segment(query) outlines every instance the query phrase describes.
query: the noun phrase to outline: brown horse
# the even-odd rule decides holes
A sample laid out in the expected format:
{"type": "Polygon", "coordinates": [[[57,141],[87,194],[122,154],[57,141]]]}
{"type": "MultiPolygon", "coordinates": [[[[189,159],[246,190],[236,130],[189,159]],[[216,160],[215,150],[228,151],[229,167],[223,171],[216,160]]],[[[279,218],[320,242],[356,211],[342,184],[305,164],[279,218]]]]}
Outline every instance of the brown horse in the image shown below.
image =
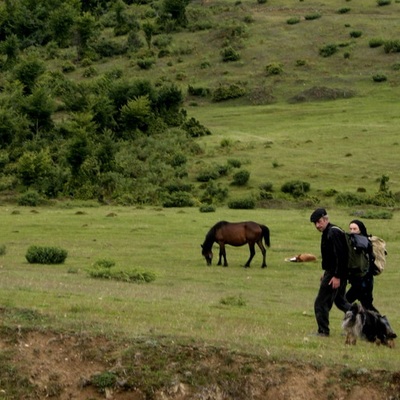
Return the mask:
{"type": "Polygon", "coordinates": [[[202,255],[206,258],[207,265],[211,265],[213,256],[212,247],[215,241],[219,246],[219,260],[217,265],[221,265],[222,257],[224,258],[224,266],[228,266],[226,256],[225,245],[240,246],[247,244],[249,245],[250,255],[244,267],[250,267],[250,264],[255,254],[255,244],[257,244],[262,252],[263,260],[261,268],[266,268],[266,249],[263,244],[263,238],[267,246],[270,247],[270,235],[269,228],[264,225],[252,221],[232,223],[225,221],[220,221],[212,227],[206,235],[204,243],[201,245],[202,249],[202,255]]]}

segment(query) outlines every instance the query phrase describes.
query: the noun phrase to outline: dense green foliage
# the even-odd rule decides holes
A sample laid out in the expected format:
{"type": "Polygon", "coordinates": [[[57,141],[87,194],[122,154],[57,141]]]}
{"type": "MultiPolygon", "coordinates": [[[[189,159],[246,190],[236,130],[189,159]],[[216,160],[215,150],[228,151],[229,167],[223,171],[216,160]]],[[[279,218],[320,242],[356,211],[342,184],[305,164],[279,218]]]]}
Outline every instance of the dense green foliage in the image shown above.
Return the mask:
{"type": "Polygon", "coordinates": [[[39,246],[31,245],[28,249],[25,257],[29,263],[44,264],[60,264],[64,263],[65,259],[67,258],[68,252],[64,249],[56,247],[47,246],[39,246]]]}

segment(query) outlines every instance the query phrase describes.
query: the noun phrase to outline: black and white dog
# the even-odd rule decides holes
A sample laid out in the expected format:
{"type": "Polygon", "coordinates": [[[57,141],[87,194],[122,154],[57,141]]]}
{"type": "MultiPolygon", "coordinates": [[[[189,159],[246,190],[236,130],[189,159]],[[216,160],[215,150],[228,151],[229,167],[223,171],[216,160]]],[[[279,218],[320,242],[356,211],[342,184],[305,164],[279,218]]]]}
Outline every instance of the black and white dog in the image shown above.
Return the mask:
{"type": "Polygon", "coordinates": [[[397,336],[393,331],[386,317],[376,312],[364,309],[361,304],[354,303],[349,311],[346,312],[342,325],[342,326],[346,333],[346,339],[345,343],[355,345],[358,337],[367,341],[385,345],[389,347],[394,347],[394,340],[397,336]]]}

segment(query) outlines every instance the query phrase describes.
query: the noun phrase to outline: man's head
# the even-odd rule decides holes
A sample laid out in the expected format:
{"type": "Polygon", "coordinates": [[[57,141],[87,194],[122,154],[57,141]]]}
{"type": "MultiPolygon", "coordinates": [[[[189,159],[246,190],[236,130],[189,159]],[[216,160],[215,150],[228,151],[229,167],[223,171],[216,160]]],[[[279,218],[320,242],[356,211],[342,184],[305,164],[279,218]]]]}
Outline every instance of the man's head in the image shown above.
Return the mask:
{"type": "Polygon", "coordinates": [[[328,224],[329,222],[329,218],[327,214],[327,211],[323,208],[318,208],[312,213],[310,217],[310,221],[315,224],[316,229],[321,232],[323,232],[328,224]]]}

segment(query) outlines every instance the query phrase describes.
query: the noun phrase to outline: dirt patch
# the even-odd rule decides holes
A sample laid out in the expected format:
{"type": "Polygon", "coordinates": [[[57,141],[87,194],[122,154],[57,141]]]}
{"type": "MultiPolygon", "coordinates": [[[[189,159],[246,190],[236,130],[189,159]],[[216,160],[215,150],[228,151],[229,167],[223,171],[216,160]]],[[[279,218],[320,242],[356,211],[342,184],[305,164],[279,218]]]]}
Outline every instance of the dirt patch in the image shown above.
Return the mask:
{"type": "Polygon", "coordinates": [[[92,337],[82,334],[72,334],[2,329],[0,333],[0,398],[15,399],[37,399],[86,400],[90,399],[141,400],[147,399],[164,400],[185,400],[190,399],[207,400],[246,399],[263,400],[268,399],[281,400],[346,399],[351,400],[368,398],[370,400],[399,399],[400,387],[399,375],[386,372],[351,371],[304,364],[272,361],[266,358],[232,352],[221,348],[199,345],[179,345],[170,339],[144,339],[128,343],[119,343],[99,337],[92,337]]]}

